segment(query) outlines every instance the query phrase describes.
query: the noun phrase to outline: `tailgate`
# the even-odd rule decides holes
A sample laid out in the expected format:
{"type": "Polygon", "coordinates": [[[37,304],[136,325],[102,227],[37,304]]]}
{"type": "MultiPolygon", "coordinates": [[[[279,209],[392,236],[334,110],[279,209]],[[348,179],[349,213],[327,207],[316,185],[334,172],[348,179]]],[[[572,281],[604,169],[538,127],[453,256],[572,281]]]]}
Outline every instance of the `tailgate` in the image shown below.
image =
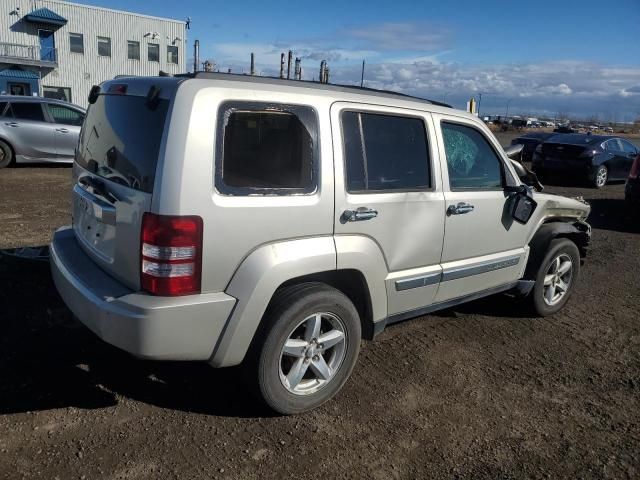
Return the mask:
{"type": "Polygon", "coordinates": [[[169,100],[161,99],[151,104],[146,96],[107,93],[98,95],[94,103],[90,105],[81,133],[74,167],[73,210],[73,229],[80,245],[98,266],[130,288],[140,289],[140,232],[143,213],[150,211],[156,171],[165,129],[169,100]]]}

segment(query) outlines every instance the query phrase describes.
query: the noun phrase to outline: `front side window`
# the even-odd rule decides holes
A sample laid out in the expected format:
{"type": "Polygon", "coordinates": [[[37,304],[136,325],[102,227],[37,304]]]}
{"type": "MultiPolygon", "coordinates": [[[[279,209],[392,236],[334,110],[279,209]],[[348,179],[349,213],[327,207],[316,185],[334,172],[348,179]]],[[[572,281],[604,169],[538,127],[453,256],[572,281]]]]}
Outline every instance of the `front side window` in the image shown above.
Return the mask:
{"type": "Polygon", "coordinates": [[[216,187],[218,191],[231,195],[251,195],[269,194],[281,195],[314,193],[317,185],[317,121],[315,111],[310,107],[239,102],[229,102],[221,107],[219,112],[218,141],[216,157],[216,187]]]}
{"type": "Polygon", "coordinates": [[[167,63],[172,64],[178,64],[178,47],[169,45],[168,47],[167,45],[167,63]]]}
{"type": "Polygon", "coordinates": [[[80,126],[85,116],[80,112],[62,105],[52,104],[48,104],[48,109],[52,119],[56,123],[75,126],[80,126]]]}
{"type": "Polygon", "coordinates": [[[346,111],[341,116],[345,161],[347,190],[351,193],[374,191],[415,190],[425,190],[431,188],[431,182],[429,152],[424,122],[419,118],[346,111]]]}
{"type": "Polygon", "coordinates": [[[84,54],[84,49],[83,34],[75,33],[69,33],[70,52],[84,54]]]}
{"type": "Polygon", "coordinates": [[[130,41],[130,39],[127,43],[127,58],[130,59],[135,60],[139,60],[140,58],[140,42],[136,41],[130,41]]]}
{"type": "Polygon", "coordinates": [[[159,44],[148,43],[148,61],[159,62],[159,44]]]}
{"type": "MultiPolygon", "coordinates": [[[[45,122],[43,111],[40,103],[32,102],[12,102],[9,108],[10,108],[13,117],[17,119],[37,121],[45,122]]],[[[7,116],[9,111],[7,110],[7,116]]]]}
{"type": "Polygon", "coordinates": [[[99,37],[101,36],[97,37],[98,47],[98,55],[100,56],[111,57],[111,39],[107,37],[99,37]]]}
{"type": "Polygon", "coordinates": [[[449,176],[449,181],[451,189],[491,190],[503,188],[502,162],[483,134],[474,128],[456,123],[442,122],[441,126],[442,130],[449,176]]]}

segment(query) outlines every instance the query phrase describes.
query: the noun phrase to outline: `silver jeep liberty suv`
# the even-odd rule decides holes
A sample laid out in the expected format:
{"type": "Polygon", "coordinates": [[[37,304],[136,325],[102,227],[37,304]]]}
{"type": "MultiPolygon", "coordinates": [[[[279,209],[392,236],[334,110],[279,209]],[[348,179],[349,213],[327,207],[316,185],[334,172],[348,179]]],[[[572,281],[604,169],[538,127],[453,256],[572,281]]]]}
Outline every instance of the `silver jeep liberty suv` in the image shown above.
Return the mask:
{"type": "Polygon", "coordinates": [[[202,73],[179,77],[119,78],[93,88],[75,159],[72,225],[56,231],[51,246],[51,264],[56,287],[73,313],[102,339],[141,358],[206,361],[214,367],[242,365],[259,395],[274,411],[290,415],[320,406],[338,392],[352,372],[362,339],[372,339],[389,324],[492,294],[509,291],[524,297],[522,305],[540,315],[552,315],[564,306],[575,285],[590,238],[589,207],[581,201],[540,193],[523,183],[531,174],[510,160],[490,131],[474,116],[434,102],[386,92],[308,82],[224,74],[202,73]]]}

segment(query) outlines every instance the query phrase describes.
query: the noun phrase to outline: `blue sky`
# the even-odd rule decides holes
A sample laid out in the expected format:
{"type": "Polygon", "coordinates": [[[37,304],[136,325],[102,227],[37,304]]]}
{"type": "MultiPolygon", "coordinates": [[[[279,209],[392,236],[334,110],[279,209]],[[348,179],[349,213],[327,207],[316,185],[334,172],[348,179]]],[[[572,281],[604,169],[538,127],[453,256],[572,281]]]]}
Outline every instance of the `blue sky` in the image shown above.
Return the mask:
{"type": "Polygon", "coordinates": [[[310,79],[316,76],[320,60],[328,59],[333,83],[359,83],[361,60],[366,57],[367,67],[365,77],[368,86],[402,91],[463,106],[468,98],[483,93],[482,113],[503,113],[508,102],[512,113],[585,116],[596,115],[603,121],[627,121],[640,117],[640,0],[511,2],[503,1],[356,1],[289,2],[279,1],[210,2],[202,0],[140,0],[135,2],[120,0],[89,0],[84,3],[179,19],[192,18],[191,29],[188,33],[189,53],[194,39],[200,39],[202,59],[211,59],[222,70],[244,71],[248,68],[250,51],[256,52],[258,70],[264,74],[277,74],[280,52],[291,49],[302,58],[304,77],[310,79]]]}

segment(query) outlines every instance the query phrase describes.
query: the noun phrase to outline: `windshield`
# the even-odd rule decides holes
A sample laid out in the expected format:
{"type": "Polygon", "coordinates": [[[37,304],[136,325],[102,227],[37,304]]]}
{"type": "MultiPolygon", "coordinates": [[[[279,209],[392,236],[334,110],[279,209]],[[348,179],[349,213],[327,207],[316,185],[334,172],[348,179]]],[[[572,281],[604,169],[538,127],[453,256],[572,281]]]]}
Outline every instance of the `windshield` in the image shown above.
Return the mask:
{"type": "Polygon", "coordinates": [[[80,166],[101,177],[129,187],[149,193],[153,190],[156,169],[168,106],[168,100],[160,100],[154,109],[148,107],[146,97],[119,95],[100,95],[94,104],[90,105],[81,133],[76,161],[80,166]]]}

